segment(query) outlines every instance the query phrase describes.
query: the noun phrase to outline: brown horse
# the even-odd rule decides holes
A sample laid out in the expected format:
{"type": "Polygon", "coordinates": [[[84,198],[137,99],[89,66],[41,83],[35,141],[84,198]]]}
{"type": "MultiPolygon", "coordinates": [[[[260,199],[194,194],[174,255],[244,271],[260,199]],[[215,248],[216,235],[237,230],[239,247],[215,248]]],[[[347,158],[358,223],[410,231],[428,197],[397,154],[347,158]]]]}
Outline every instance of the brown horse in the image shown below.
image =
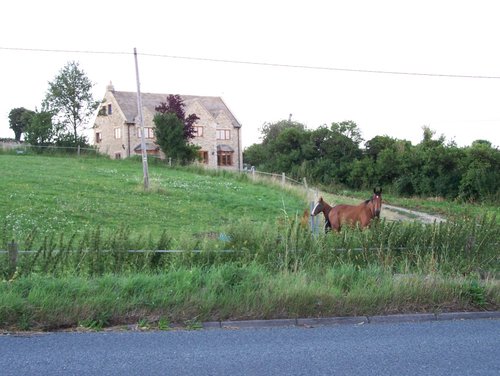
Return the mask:
{"type": "Polygon", "coordinates": [[[368,226],[373,218],[375,217],[379,218],[382,202],[382,189],[377,190],[375,188],[371,199],[365,201],[356,206],[343,204],[332,207],[324,201],[322,197],[321,197],[312,210],[311,215],[314,216],[322,212],[325,218],[325,232],[332,228],[336,231],[340,231],[341,227],[345,224],[353,226],[359,223],[360,227],[364,228],[368,226]]]}

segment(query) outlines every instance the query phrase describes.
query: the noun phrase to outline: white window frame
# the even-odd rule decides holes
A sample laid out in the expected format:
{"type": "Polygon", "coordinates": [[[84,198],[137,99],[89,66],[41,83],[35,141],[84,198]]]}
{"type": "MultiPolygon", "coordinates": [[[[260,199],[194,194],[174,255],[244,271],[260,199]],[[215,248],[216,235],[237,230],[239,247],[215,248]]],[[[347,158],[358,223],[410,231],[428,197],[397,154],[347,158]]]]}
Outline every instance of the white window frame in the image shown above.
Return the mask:
{"type": "Polygon", "coordinates": [[[231,134],[229,129],[216,129],[216,139],[219,140],[230,140],[231,138],[231,134]]]}
{"type": "MultiPolygon", "coordinates": [[[[145,138],[148,139],[153,139],[155,138],[154,133],[154,128],[152,127],[146,127],[144,128],[145,132],[145,138]]],[[[137,134],[139,138],[142,138],[142,134],[141,129],[139,126],[137,129],[137,134]]]]}

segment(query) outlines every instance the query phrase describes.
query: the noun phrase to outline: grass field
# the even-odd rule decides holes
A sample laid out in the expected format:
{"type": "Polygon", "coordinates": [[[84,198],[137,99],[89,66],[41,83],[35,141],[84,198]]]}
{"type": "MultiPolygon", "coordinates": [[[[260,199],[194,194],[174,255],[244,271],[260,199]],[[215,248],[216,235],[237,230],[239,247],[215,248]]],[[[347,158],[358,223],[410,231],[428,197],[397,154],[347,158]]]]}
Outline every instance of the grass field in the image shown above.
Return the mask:
{"type": "Polygon", "coordinates": [[[150,165],[151,190],[144,192],[142,184],[142,164],[136,160],[115,161],[98,158],[71,158],[18,155],[0,155],[2,173],[0,205],[0,250],[14,239],[21,249],[32,249],[34,253],[19,255],[16,268],[10,268],[8,254],[0,255],[0,330],[45,330],[80,327],[98,330],[110,325],[135,324],[144,328],[168,329],[173,322],[191,328],[199,327],[199,321],[387,314],[407,312],[434,312],[460,310],[500,310],[500,225],[490,214],[466,216],[441,223],[426,224],[379,221],[365,231],[346,228],[339,234],[313,234],[299,221],[306,203],[300,191],[261,182],[253,183],[247,176],[190,169],[172,169],[162,165],[150,165]],[[159,249],[182,249],[182,253],[154,253],[159,249]],[[143,253],[131,253],[127,250],[151,250],[143,253]]]}
{"type": "Polygon", "coordinates": [[[136,161],[120,161],[97,158],[72,158],[33,156],[0,155],[1,182],[0,213],[11,236],[19,242],[35,229],[41,234],[50,234],[54,232],[79,233],[98,227],[104,232],[112,232],[125,225],[132,233],[143,236],[158,236],[165,230],[176,239],[197,234],[220,232],[228,225],[243,218],[253,221],[274,221],[285,212],[291,215],[302,211],[306,205],[305,200],[298,194],[260,184],[252,184],[245,175],[222,174],[223,178],[209,173],[201,174],[167,168],[163,165],[150,164],[149,171],[151,189],[146,193],[143,188],[142,164],[136,161]]]}

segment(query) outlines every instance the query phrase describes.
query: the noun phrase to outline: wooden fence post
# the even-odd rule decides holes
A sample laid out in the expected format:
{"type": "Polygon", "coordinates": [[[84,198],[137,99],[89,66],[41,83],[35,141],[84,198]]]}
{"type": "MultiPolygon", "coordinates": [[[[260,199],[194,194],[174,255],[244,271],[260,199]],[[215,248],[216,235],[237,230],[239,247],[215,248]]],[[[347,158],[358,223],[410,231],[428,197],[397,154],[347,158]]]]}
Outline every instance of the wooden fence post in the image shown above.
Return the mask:
{"type": "Polygon", "coordinates": [[[282,182],[281,180],[282,187],[284,187],[286,182],[286,177],[284,171],[282,174],[282,182]]]}
{"type": "Polygon", "coordinates": [[[9,268],[12,273],[14,273],[16,269],[17,264],[18,252],[18,244],[13,241],[10,243],[8,243],[9,264],[9,268]]]}

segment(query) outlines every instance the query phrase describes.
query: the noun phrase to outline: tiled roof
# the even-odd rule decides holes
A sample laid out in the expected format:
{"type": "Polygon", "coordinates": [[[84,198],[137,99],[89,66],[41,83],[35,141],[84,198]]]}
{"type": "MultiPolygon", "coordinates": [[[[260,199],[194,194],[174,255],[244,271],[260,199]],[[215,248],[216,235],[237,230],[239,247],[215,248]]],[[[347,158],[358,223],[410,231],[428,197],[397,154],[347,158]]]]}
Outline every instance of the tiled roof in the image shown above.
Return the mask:
{"type": "Polygon", "coordinates": [[[222,145],[217,145],[217,151],[232,152],[234,152],[234,150],[231,146],[224,144],[220,144],[222,145]]]}
{"type": "MultiPolygon", "coordinates": [[[[193,102],[198,102],[209,112],[216,118],[222,111],[224,113],[229,117],[234,127],[242,127],[220,97],[195,96],[181,95],[186,108],[193,102]]],[[[134,92],[112,91],[114,96],[125,116],[127,122],[134,123],[137,116],[137,94],[134,92]]],[[[160,103],[165,102],[169,94],[141,93],[142,105],[150,111],[154,113],[156,108],[160,103]]]]}

